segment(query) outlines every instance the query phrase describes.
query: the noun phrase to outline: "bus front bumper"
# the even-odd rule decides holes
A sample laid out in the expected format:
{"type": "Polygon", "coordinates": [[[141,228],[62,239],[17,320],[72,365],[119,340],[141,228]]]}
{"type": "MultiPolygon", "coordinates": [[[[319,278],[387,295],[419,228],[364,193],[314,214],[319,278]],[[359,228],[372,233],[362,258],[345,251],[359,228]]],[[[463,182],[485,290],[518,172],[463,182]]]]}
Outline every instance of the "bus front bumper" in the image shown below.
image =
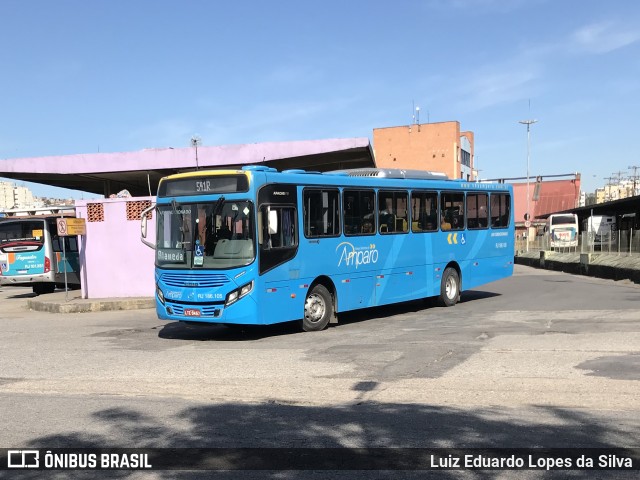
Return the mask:
{"type": "Polygon", "coordinates": [[[159,318],[163,320],[189,322],[207,324],[236,324],[240,325],[261,324],[256,303],[251,295],[242,298],[236,302],[226,307],[224,303],[214,304],[200,304],[196,303],[190,304],[177,303],[165,300],[164,305],[156,295],[156,310],[159,318]]]}

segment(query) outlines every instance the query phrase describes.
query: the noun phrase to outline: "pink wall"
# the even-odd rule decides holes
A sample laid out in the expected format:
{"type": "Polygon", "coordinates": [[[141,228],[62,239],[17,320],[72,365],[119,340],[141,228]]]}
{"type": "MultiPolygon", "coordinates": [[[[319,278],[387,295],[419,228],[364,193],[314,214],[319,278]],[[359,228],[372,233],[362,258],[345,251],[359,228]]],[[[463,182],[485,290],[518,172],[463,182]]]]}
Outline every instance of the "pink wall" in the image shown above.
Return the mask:
{"type": "MultiPolygon", "coordinates": [[[[140,225],[139,214],[142,204],[137,202],[150,201],[155,205],[155,197],[137,197],[133,198],[117,198],[94,200],[76,200],[76,215],[86,219],[86,234],[80,242],[82,298],[145,297],[152,297],[154,293],[154,271],[155,251],[140,242],[140,225]],[[135,219],[127,219],[128,208],[130,217],[138,217],[135,219]]],[[[148,240],[155,241],[155,213],[153,219],[148,222],[148,240]]]]}

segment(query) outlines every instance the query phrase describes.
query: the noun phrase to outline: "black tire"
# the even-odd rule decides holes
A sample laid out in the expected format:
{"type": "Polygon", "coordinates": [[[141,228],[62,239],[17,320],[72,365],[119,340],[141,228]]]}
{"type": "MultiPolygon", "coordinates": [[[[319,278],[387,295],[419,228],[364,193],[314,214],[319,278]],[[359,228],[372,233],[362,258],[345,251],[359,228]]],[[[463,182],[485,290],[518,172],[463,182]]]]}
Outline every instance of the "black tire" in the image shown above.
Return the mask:
{"type": "Polygon", "coordinates": [[[303,316],[301,323],[302,330],[307,332],[314,331],[321,331],[327,327],[334,312],[334,308],[332,296],[324,285],[318,284],[313,287],[309,292],[305,300],[303,316]]]}
{"type": "Polygon", "coordinates": [[[441,281],[441,290],[438,299],[440,305],[447,307],[454,306],[460,298],[460,281],[458,273],[454,268],[447,267],[444,272],[441,281]]]}
{"type": "Polygon", "coordinates": [[[40,283],[34,283],[32,287],[33,291],[36,295],[48,294],[54,292],[56,287],[55,283],[51,282],[44,282],[40,283]]]}

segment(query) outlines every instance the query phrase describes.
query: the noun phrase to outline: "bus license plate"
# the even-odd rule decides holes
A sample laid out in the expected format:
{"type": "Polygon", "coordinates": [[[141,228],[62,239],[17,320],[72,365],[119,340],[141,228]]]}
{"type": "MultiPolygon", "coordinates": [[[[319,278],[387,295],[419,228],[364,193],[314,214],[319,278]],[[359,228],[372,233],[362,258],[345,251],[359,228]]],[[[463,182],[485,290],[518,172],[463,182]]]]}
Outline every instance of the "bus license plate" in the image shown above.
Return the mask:
{"type": "Polygon", "coordinates": [[[184,315],[187,316],[197,317],[201,316],[201,314],[200,310],[196,309],[185,309],[184,311],[184,315]]]}

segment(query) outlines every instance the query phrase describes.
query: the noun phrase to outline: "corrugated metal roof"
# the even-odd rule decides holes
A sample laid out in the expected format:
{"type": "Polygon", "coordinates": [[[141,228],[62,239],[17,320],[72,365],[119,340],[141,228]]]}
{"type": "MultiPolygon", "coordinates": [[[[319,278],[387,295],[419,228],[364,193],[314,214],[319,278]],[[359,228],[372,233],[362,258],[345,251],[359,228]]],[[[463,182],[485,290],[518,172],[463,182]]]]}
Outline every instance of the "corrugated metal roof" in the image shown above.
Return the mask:
{"type": "MultiPolygon", "coordinates": [[[[580,194],[580,179],[545,181],[540,182],[532,181],[529,184],[529,202],[531,218],[533,220],[539,217],[545,217],[552,213],[574,208],[578,205],[580,194]]],[[[513,183],[514,195],[515,219],[516,223],[523,223],[527,207],[527,183],[513,183]]]]}

